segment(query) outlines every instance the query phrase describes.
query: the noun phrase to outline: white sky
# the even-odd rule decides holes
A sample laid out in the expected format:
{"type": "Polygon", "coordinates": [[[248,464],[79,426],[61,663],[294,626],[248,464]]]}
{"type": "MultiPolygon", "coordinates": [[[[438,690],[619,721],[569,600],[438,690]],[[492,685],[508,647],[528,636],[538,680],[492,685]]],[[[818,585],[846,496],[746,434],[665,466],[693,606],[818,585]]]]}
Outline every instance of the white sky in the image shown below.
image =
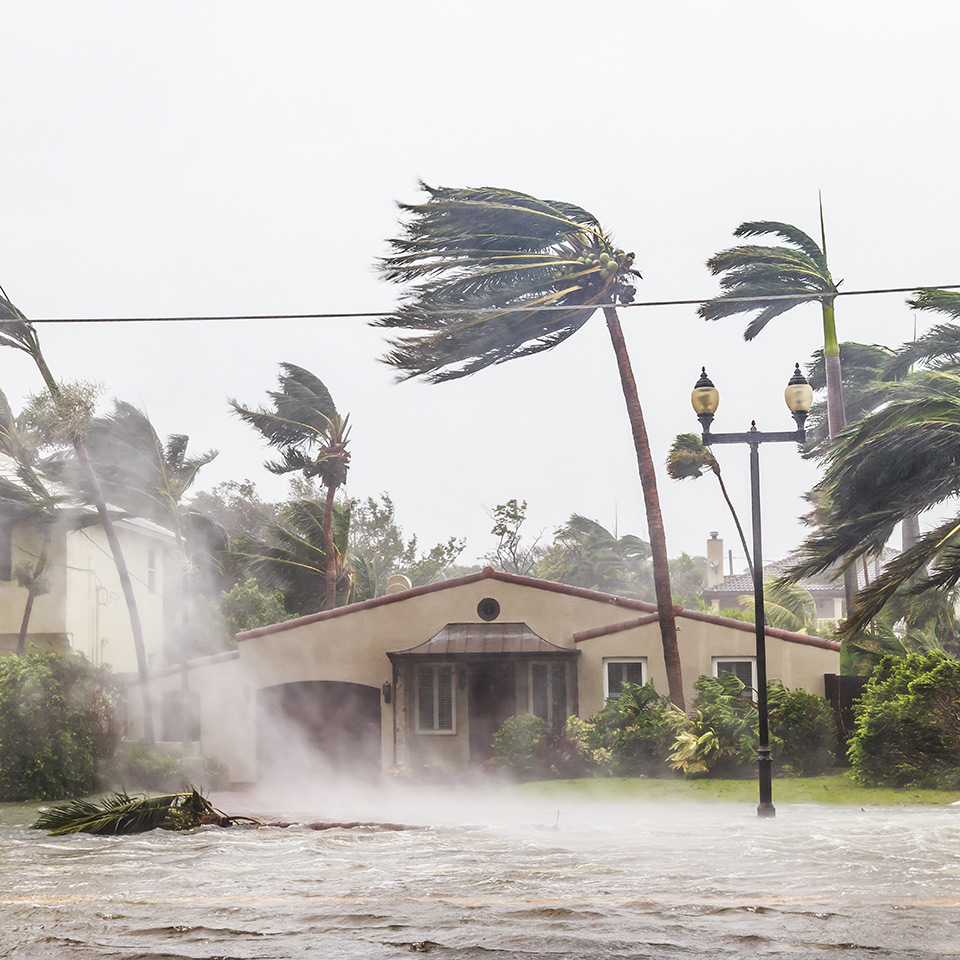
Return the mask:
{"type": "MultiPolygon", "coordinates": [[[[704,297],[718,289],[702,265],[745,219],[783,220],[817,233],[817,189],[823,190],[831,269],[851,289],[960,282],[957,243],[956,43],[960,6],[947,2],[673,3],[503,0],[345,4],[310,2],[49,2],[4,3],[0,91],[2,129],[0,282],[28,317],[97,317],[378,310],[397,295],[372,267],[397,229],[396,200],[418,200],[417,179],[448,186],[502,186],[585,206],[638,258],[640,301],[704,297]]],[[[186,432],[195,450],[221,450],[199,485],[250,477],[267,497],[284,495],[286,484],[263,470],[264,451],[252,430],[229,415],[226,399],[260,403],[286,360],[319,374],[353,424],[352,496],[391,492],[403,527],[427,545],[452,534],[469,536],[466,561],[492,547],[486,508],[511,497],[528,500],[531,529],[550,531],[575,511],[625,532],[647,535],[639,482],[611,346],[600,314],[558,349],[445,385],[394,384],[391,370],[378,362],[383,335],[357,320],[39,326],[48,361],[58,377],[100,380],[108,393],[143,406],[161,433],[186,432]]],[[[688,396],[703,363],[722,393],[715,430],[790,429],[781,391],[793,368],[823,342],[817,304],[778,319],[752,344],[742,342],[743,318],[706,325],[690,307],[627,310],[622,316],[656,460],[662,464],[674,434],[698,430],[688,396]]],[[[816,477],[788,443],[763,448],[765,558],[781,557],[801,539],[802,493],[816,477]]],[[[660,486],[670,554],[701,553],[712,528],[732,546],[736,535],[712,479],[672,483],[661,469],[660,486]]],[[[911,311],[897,295],[838,300],[840,338],[896,345],[914,333],[911,311]]],[[[0,351],[0,384],[16,407],[41,384],[27,357],[0,351]]],[[[748,518],[747,447],[718,449],[732,494],[748,518]]]]}

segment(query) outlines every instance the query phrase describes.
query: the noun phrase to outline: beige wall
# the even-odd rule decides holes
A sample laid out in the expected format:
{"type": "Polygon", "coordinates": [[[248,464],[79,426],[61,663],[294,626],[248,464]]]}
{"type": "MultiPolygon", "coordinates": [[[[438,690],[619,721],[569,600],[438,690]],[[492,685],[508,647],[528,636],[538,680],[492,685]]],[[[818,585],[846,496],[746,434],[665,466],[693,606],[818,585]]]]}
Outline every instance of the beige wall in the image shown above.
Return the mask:
{"type": "MultiPolygon", "coordinates": [[[[51,589],[48,593],[35,599],[28,632],[32,634],[63,634],[69,632],[65,615],[65,589],[64,536],[55,532],[50,544],[46,574],[51,589]]],[[[13,573],[10,581],[0,581],[0,633],[18,635],[27,598],[27,590],[19,586],[13,573]]],[[[12,531],[11,540],[12,569],[24,561],[35,564],[42,547],[42,536],[39,530],[33,527],[19,526],[12,531]]]]}
{"type": "MultiPolygon", "coordinates": [[[[52,538],[45,573],[51,589],[35,600],[27,633],[48,649],[51,635],[68,636],[71,648],[96,664],[106,663],[119,673],[135,672],[137,668],[129,617],[109,545],[100,525],[93,525],[80,530],[57,530],[52,538]]],[[[159,565],[163,552],[173,541],[172,535],[158,529],[135,526],[121,521],[115,526],[133,580],[150,666],[153,671],[163,666],[163,584],[160,570],[154,591],[148,588],[148,550],[154,550],[159,565]]],[[[18,634],[28,593],[13,580],[0,582],[0,635],[18,634]]],[[[12,566],[23,560],[35,563],[42,546],[42,534],[34,527],[16,527],[12,537],[12,566]]]]}
{"type": "MultiPolygon", "coordinates": [[[[255,779],[255,709],[257,689],[304,680],[345,681],[379,689],[394,676],[387,653],[407,650],[431,638],[449,623],[480,621],[475,609],[482,598],[492,597],[500,603],[499,622],[523,622],[546,640],[561,647],[578,650],[579,716],[590,717],[603,706],[603,658],[646,657],[647,675],[664,694],[667,686],[659,628],[656,622],[576,643],[573,634],[637,618],[643,613],[600,596],[596,599],[490,578],[411,596],[400,594],[391,600],[258,636],[243,636],[237,658],[200,661],[190,672],[190,686],[203,696],[204,750],[229,764],[234,780],[255,779]]],[[[463,765],[468,757],[467,699],[463,691],[456,691],[457,736],[412,733],[411,683],[403,684],[390,705],[381,700],[381,754],[385,770],[393,760],[394,710],[399,720],[398,746],[400,755],[417,764],[463,765]]],[[[700,674],[711,674],[713,656],[754,657],[753,630],[679,617],[678,623],[685,696],[689,707],[694,698],[694,683],[700,674]]],[[[823,693],[823,674],[839,672],[839,652],[771,637],[767,641],[768,676],[781,678],[786,685],[823,693]]],[[[176,689],[180,679],[173,673],[156,682],[156,690],[176,689]]],[[[521,679],[517,694],[522,705],[526,688],[521,679]]]]}
{"type": "MultiPolygon", "coordinates": [[[[106,536],[99,525],[68,533],[66,540],[66,621],[72,629],[74,648],[94,663],[107,664],[120,673],[137,672],[137,664],[128,610],[106,536]]],[[[164,667],[163,573],[163,551],[170,548],[172,536],[118,522],[115,527],[131,577],[143,631],[149,667],[153,671],[164,667]],[[149,584],[148,552],[153,550],[156,571],[152,591],[149,584]]]]}

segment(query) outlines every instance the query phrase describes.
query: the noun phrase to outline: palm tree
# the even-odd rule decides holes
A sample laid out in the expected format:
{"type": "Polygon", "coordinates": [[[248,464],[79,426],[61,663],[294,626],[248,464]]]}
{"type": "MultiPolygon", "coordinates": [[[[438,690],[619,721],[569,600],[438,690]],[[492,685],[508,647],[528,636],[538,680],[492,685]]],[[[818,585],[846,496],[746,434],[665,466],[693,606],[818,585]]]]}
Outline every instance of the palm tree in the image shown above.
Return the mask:
{"type": "MultiPolygon", "coordinates": [[[[846,423],[856,422],[885,403],[889,392],[888,382],[892,379],[888,372],[896,353],[884,345],[843,342],[839,346],[842,369],[842,378],[846,423]]],[[[829,438],[826,393],[827,387],[826,366],[822,349],[814,352],[807,366],[807,378],[816,396],[805,425],[807,438],[804,448],[804,456],[818,457],[827,450],[829,438]]]]}
{"type": "Polygon", "coordinates": [[[403,237],[390,240],[392,255],[382,260],[381,271],[388,280],[409,285],[394,313],[377,321],[378,326],[406,331],[408,335],[390,341],[390,352],[382,359],[398,369],[400,379],[418,378],[434,383],[460,378],[495,364],[548,350],[570,337],[599,309],[603,310],[615,354],[634,441],[650,534],[657,603],[671,701],[683,706],[682,678],[665,537],[654,466],[635,381],[616,309],[618,303],[631,303],[636,291],[630,281],[640,275],[633,267],[634,255],[617,248],[594,216],[578,206],[497,188],[433,188],[420,184],[428,195],[425,203],[399,206],[408,216],[403,237]]]}
{"type": "Polygon", "coordinates": [[[819,294],[823,322],[829,429],[830,437],[836,436],[846,423],[839,346],[835,325],[834,302],[839,284],[833,281],[827,263],[822,204],[820,210],[822,244],[818,244],[799,228],[785,223],[766,221],[744,222],[734,232],[735,238],[777,236],[788,244],[779,246],[741,245],[722,251],[707,261],[707,267],[714,276],[723,275],[720,282],[723,292],[720,296],[701,305],[697,313],[706,320],[759,311],[745,329],[744,340],[753,340],[772,319],[811,299],[811,294],[819,294]]]}
{"type": "MultiPolygon", "coordinates": [[[[329,497],[323,506],[312,500],[293,501],[283,508],[277,521],[268,522],[262,536],[241,538],[237,547],[244,557],[248,574],[257,578],[266,590],[281,589],[287,609],[298,616],[315,611],[317,597],[332,581],[343,602],[349,602],[354,592],[354,575],[347,557],[351,504],[334,503],[331,520],[332,548],[328,542],[326,503],[333,503],[333,498],[329,497]]],[[[333,602],[324,603],[325,610],[336,606],[336,593],[333,602]]]]}
{"type": "Polygon", "coordinates": [[[93,419],[86,437],[86,446],[105,495],[113,502],[135,516],[147,518],[172,530],[181,549],[185,551],[184,530],[190,519],[181,504],[183,496],[193,484],[200,469],[217,457],[217,451],[211,450],[197,456],[187,456],[188,436],[175,434],[162,441],[145,412],[128,403],[116,399],[113,414],[93,419]]]}
{"type": "Polygon", "coordinates": [[[19,631],[16,652],[23,654],[35,598],[45,592],[45,576],[54,524],[63,520],[58,507],[64,498],[50,490],[35,465],[35,454],[23,434],[4,393],[0,390],[0,451],[14,463],[18,482],[0,475],[0,510],[4,514],[4,524],[29,523],[42,529],[40,551],[34,564],[24,567],[18,564],[18,582],[27,589],[27,597],[19,631]]]}
{"type": "Polygon", "coordinates": [[[753,571],[752,559],[738,515],[730,498],[722,477],[720,465],[711,449],[703,444],[701,439],[694,434],[680,434],[675,439],[666,462],[667,473],[673,480],[694,479],[701,477],[704,470],[710,470],[716,478],[733,519],[740,538],[746,560],[752,577],[753,571]]]}
{"type": "MultiPolygon", "coordinates": [[[[154,742],[152,699],[150,694],[149,673],[142,628],[132,583],[120,543],[98,481],[87,454],[82,435],[76,431],[72,438],[72,443],[82,470],[87,478],[98,515],[114,559],[128,611],[137,661],[143,707],[144,739],[151,746],[154,742]]],[[[36,330],[21,311],[7,297],[5,291],[0,287],[0,346],[8,346],[26,353],[35,363],[54,402],[62,398],[60,387],[50,371],[42,352],[36,330]]]]}
{"type": "Polygon", "coordinates": [[[645,600],[649,595],[649,579],[644,577],[650,555],[650,545],[635,535],[616,536],[596,521],[574,513],[565,524],[554,532],[555,541],[545,552],[536,571],[538,576],[567,584],[619,595],[633,596],[645,600]]]}
{"type": "MultiPolygon", "coordinates": [[[[794,583],[785,583],[774,577],[766,577],[764,581],[764,615],[766,624],[772,627],[793,632],[808,632],[808,627],[815,626],[816,608],[814,598],[806,588],[794,583]]],[[[738,602],[753,620],[756,614],[754,594],[739,596],[738,602]]]]}
{"type": "MultiPolygon", "coordinates": [[[[826,473],[813,492],[820,499],[820,527],[804,544],[796,564],[789,570],[789,579],[796,580],[824,570],[836,562],[849,569],[863,555],[880,553],[897,523],[960,495],[960,478],[956,466],[960,459],[960,372],[921,371],[902,383],[888,403],[845,431],[825,456],[826,473]]],[[[843,636],[856,635],[901,590],[914,593],[955,586],[960,580],[960,513],[937,525],[886,565],[881,575],[858,594],[856,607],[839,629],[843,636]],[[932,567],[929,577],[923,572],[932,567]]]]}
{"type": "Polygon", "coordinates": [[[327,388],[320,379],[306,369],[290,363],[281,363],[280,390],[267,393],[273,402],[273,409],[244,407],[235,400],[230,401],[235,412],[246,422],[254,426],[269,443],[280,451],[281,459],[267,462],[265,466],[273,473],[280,474],[299,472],[306,478],[318,478],[325,488],[325,499],[322,525],[326,575],[324,608],[331,609],[336,605],[337,587],[337,565],[333,528],[335,492],[345,483],[350,461],[348,416],[341,417],[327,388]]]}

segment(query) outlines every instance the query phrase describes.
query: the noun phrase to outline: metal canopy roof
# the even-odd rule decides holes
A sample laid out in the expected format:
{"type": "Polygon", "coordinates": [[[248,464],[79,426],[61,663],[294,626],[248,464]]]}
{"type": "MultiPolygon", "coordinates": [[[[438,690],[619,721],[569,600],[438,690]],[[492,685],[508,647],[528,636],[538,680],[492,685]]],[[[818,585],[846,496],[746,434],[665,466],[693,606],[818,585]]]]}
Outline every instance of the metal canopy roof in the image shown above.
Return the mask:
{"type": "Polygon", "coordinates": [[[438,657],[492,655],[548,655],[554,657],[577,657],[581,651],[560,647],[542,638],[523,623],[478,622],[474,623],[449,623],[429,640],[406,650],[388,653],[390,660],[425,656],[438,657]]]}

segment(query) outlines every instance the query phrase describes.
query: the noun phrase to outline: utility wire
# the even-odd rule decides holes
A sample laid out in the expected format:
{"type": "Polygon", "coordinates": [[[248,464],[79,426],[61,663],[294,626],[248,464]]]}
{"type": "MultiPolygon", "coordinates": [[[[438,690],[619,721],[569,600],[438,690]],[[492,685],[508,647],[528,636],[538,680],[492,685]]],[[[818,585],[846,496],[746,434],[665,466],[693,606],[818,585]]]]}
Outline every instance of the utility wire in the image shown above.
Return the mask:
{"type": "MultiPolygon", "coordinates": [[[[388,317],[397,312],[395,308],[371,312],[278,313],[274,314],[130,317],[68,317],[32,319],[31,323],[129,323],[174,322],[241,321],[319,319],[374,319],[388,317]]],[[[704,298],[655,301],[640,301],[627,304],[606,304],[620,309],[699,305],[717,300],[727,303],[766,303],[785,300],[796,301],[815,301],[844,296],[859,296],[939,290],[960,289],[960,284],[947,284],[856,290],[839,290],[827,293],[820,291],[763,296],[747,296],[737,297],[717,296],[704,298]]],[[[421,311],[424,316],[446,316],[453,311],[459,315],[472,314],[527,312],[531,307],[521,305],[516,307],[496,308],[475,308],[463,307],[448,311],[421,311]]],[[[591,304],[537,306],[537,312],[581,311],[591,304]]],[[[595,303],[597,310],[606,305],[595,303]]]]}

